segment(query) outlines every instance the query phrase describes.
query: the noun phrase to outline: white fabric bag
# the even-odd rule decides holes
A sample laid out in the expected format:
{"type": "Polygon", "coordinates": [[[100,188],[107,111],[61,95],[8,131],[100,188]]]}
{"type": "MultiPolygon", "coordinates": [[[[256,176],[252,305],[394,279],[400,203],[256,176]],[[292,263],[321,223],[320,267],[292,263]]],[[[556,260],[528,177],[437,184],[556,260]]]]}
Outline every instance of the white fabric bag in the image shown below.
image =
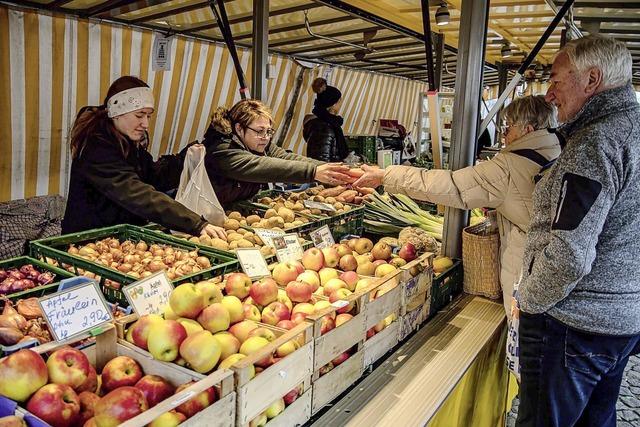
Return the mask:
{"type": "Polygon", "coordinates": [[[519,281],[514,284],[514,288],[511,306],[511,319],[508,326],[508,334],[506,342],[506,363],[508,370],[514,374],[518,382],[520,382],[521,375],[519,360],[519,354],[520,350],[519,341],[519,334],[518,330],[519,326],[519,313],[520,315],[519,294],[518,289],[522,276],[519,281]]]}
{"type": "Polygon", "coordinates": [[[226,218],[224,210],[220,204],[208,176],[204,162],[206,151],[203,146],[193,146],[188,149],[185,159],[184,166],[175,200],[179,202],[194,212],[204,217],[211,225],[222,226],[226,218]]]}

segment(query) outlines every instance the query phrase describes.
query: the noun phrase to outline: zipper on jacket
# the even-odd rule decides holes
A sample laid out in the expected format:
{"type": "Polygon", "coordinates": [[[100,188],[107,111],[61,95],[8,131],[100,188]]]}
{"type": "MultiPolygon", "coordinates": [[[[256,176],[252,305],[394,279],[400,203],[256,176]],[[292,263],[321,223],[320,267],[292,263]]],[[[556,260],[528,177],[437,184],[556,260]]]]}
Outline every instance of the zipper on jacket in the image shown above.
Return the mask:
{"type": "Polygon", "coordinates": [[[556,213],[556,217],[553,224],[557,224],[565,201],[567,190],[567,180],[565,179],[563,183],[562,191],[561,196],[560,202],[556,213]]]}

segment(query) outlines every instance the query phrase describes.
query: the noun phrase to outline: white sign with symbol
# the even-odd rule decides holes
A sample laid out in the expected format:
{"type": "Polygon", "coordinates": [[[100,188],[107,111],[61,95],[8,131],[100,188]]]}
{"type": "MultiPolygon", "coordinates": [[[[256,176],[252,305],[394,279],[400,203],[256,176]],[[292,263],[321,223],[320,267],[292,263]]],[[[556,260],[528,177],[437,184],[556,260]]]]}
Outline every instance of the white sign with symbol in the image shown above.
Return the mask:
{"type": "Polygon", "coordinates": [[[113,320],[111,312],[96,282],[90,281],[57,293],[45,296],[37,300],[56,341],[66,340],[82,333],[88,331],[113,320]]]}
{"type": "Polygon", "coordinates": [[[276,252],[276,256],[279,262],[293,261],[297,261],[301,259],[303,255],[303,250],[298,239],[297,234],[289,234],[272,238],[276,252]]]}
{"type": "Polygon", "coordinates": [[[165,271],[160,271],[155,274],[124,287],[123,291],[134,312],[140,316],[148,314],[161,314],[168,303],[173,287],[165,271]]]}
{"type": "Polygon", "coordinates": [[[329,228],[327,225],[326,225],[314,231],[310,232],[310,236],[316,248],[321,249],[333,246],[336,243],[329,228]]]}
{"type": "Polygon", "coordinates": [[[282,231],[257,228],[253,230],[257,236],[262,240],[265,245],[271,247],[276,248],[272,240],[273,237],[283,236],[285,233],[282,231]]]}
{"type": "Polygon", "coordinates": [[[156,33],[154,38],[152,60],[152,71],[171,71],[171,39],[156,33]]]}
{"type": "Polygon", "coordinates": [[[252,280],[264,277],[270,276],[269,268],[264,258],[259,249],[251,248],[236,249],[236,254],[239,262],[243,270],[252,280]]]}

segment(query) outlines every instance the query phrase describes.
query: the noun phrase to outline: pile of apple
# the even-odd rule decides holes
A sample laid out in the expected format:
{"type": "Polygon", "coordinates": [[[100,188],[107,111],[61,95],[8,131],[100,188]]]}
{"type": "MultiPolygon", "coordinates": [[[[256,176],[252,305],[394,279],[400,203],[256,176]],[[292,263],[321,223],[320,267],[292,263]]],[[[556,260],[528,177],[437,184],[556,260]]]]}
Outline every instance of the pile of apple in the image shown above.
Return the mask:
{"type": "MultiPolygon", "coordinates": [[[[83,426],[88,427],[112,427],[134,417],[193,384],[189,382],[176,387],[159,375],[145,375],[139,364],[132,357],[118,356],[107,362],[99,376],[83,351],[70,347],[62,347],[51,354],[45,362],[41,355],[29,349],[23,349],[0,360],[0,395],[24,404],[27,410],[53,427],[83,426]]],[[[150,427],[175,426],[214,403],[216,399],[215,388],[210,388],[169,412],[163,414],[151,423],[150,427]]]]}

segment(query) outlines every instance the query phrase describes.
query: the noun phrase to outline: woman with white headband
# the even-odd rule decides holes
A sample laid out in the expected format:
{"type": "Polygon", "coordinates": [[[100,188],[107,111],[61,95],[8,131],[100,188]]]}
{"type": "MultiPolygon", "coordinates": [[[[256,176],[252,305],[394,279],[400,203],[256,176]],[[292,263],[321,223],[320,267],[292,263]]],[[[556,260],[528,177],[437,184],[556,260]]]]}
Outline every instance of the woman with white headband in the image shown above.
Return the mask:
{"type": "Polygon", "coordinates": [[[78,114],[71,133],[71,145],[72,163],[66,211],[62,224],[62,234],[121,224],[134,224],[141,225],[151,221],[175,230],[197,235],[202,234],[227,239],[223,229],[209,224],[200,216],[162,192],[178,187],[187,147],[178,155],[162,156],[156,163],[146,149],[149,119],[154,111],[153,93],[145,82],[133,76],[123,76],[114,81],[109,88],[103,107],[84,107],[78,114]]]}

